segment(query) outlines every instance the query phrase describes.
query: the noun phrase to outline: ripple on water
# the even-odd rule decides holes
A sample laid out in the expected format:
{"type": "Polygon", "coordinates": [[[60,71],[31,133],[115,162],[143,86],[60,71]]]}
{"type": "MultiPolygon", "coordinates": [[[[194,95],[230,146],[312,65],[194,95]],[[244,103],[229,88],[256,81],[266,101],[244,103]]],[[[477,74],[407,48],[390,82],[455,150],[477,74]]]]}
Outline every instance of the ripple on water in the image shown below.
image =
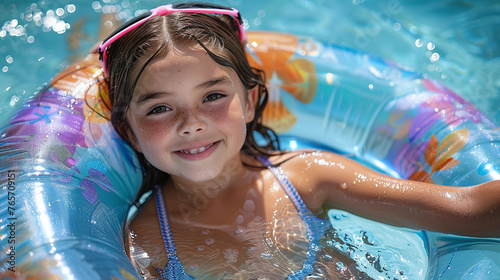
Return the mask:
{"type": "Polygon", "coordinates": [[[324,247],[318,254],[319,263],[314,266],[317,277],[323,275],[324,279],[330,279],[328,274],[336,275],[340,274],[347,275],[352,271],[360,277],[367,277],[377,279],[422,279],[427,274],[428,260],[423,240],[419,236],[417,231],[398,228],[362,218],[340,210],[329,210],[328,214],[332,227],[325,235],[320,242],[324,247]]]}

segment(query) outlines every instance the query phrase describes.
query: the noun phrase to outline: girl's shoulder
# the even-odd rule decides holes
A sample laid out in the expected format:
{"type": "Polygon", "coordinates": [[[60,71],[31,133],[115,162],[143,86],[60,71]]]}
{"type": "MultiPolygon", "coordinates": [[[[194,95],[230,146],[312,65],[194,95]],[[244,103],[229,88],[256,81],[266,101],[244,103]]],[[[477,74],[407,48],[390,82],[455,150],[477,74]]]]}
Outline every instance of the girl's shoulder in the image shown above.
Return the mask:
{"type": "Polygon", "coordinates": [[[325,157],[330,160],[333,155],[336,159],[337,155],[320,150],[306,150],[299,150],[282,153],[277,153],[267,158],[272,163],[272,167],[279,167],[288,180],[298,192],[300,196],[310,210],[314,212],[318,212],[322,210],[324,199],[323,191],[321,188],[321,184],[324,180],[324,170],[319,169],[317,163],[325,160],[325,157]]]}
{"type": "Polygon", "coordinates": [[[315,211],[320,211],[325,201],[328,190],[340,185],[344,182],[354,180],[355,171],[367,170],[355,162],[339,154],[322,150],[307,149],[288,152],[272,155],[268,159],[274,167],[280,167],[283,173],[291,184],[294,186],[310,210],[315,211]]]}

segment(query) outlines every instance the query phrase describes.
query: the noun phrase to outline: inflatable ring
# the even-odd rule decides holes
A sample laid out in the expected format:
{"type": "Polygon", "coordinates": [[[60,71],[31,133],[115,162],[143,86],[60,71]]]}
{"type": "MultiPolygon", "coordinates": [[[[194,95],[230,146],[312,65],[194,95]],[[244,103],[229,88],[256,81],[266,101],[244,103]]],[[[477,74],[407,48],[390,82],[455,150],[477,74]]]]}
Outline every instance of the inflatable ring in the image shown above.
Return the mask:
{"type": "MultiPolygon", "coordinates": [[[[134,152],[117,134],[108,121],[109,107],[106,88],[101,85],[102,69],[96,55],[91,55],[61,73],[44,89],[22,107],[0,133],[0,219],[1,261],[0,274],[2,278],[27,279],[141,279],[124,252],[122,231],[130,208],[141,184],[142,172],[134,152]]],[[[500,178],[500,130],[472,105],[442,85],[383,60],[355,51],[324,44],[312,38],[302,38],[289,34],[258,32],[248,32],[248,56],[251,64],[264,70],[268,78],[270,97],[269,104],[263,116],[264,121],[278,132],[284,144],[293,149],[312,146],[337,151],[393,176],[450,185],[465,186],[500,178]]],[[[359,270],[373,278],[386,278],[393,274],[404,275],[410,279],[456,279],[500,275],[500,240],[492,238],[470,238],[389,227],[332,209],[328,214],[338,238],[325,241],[327,246],[341,250],[353,260],[359,270]],[[394,234],[405,236],[404,247],[411,243],[414,251],[422,252],[416,268],[409,267],[403,260],[417,261],[414,256],[399,255],[393,263],[375,245],[392,244],[394,234]],[[347,240],[340,240],[340,231],[355,238],[360,235],[361,243],[346,249],[347,240]],[[389,236],[377,232],[381,227],[389,236]],[[356,227],[348,225],[354,218],[356,227]]],[[[335,263],[336,269],[342,269],[342,264],[335,263]]]]}

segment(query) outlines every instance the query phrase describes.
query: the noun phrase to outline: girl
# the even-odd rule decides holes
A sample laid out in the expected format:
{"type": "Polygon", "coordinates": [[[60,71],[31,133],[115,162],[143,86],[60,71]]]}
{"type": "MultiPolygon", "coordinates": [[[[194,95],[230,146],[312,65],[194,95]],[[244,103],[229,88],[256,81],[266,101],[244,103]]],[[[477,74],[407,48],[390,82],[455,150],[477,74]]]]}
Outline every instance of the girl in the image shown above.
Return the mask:
{"type": "MultiPolygon", "coordinates": [[[[113,109],[112,122],[115,128],[138,153],[145,170],[145,178],[142,193],[152,190],[154,194],[143,206],[129,226],[130,242],[127,246],[132,259],[145,278],[176,279],[221,279],[301,279],[320,267],[316,257],[323,249],[320,239],[329,228],[321,217],[324,209],[333,207],[393,225],[466,235],[493,236],[500,233],[499,182],[492,182],[469,188],[456,188],[396,179],[378,173],[336,154],[319,151],[280,152],[276,135],[261,123],[261,115],[268,98],[263,71],[249,67],[244,50],[244,31],[240,14],[234,9],[202,3],[186,3],[160,7],[126,24],[105,40],[99,48],[105,72],[108,76],[113,109]],[[264,144],[256,143],[255,133],[262,135],[264,144]]],[[[324,274],[331,278],[364,277],[362,273],[349,269],[339,271],[331,267],[322,267],[324,274]]],[[[348,261],[341,253],[333,257],[341,261],[348,261]]]]}

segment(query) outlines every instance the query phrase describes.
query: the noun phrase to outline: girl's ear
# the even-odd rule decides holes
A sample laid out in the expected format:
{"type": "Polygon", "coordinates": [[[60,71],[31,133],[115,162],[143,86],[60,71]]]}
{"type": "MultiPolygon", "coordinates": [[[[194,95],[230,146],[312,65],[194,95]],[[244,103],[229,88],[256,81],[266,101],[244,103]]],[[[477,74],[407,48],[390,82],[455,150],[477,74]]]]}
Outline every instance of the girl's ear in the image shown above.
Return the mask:
{"type": "Polygon", "coordinates": [[[257,85],[252,88],[253,89],[247,90],[248,94],[247,96],[246,115],[247,117],[246,122],[249,123],[254,120],[255,115],[255,111],[257,102],[258,102],[259,90],[259,85],[257,85]]]}
{"type": "Polygon", "coordinates": [[[125,141],[131,145],[134,150],[140,153],[142,153],[142,151],[133,132],[131,130],[124,122],[121,122],[117,127],[119,133],[125,141]]]}

